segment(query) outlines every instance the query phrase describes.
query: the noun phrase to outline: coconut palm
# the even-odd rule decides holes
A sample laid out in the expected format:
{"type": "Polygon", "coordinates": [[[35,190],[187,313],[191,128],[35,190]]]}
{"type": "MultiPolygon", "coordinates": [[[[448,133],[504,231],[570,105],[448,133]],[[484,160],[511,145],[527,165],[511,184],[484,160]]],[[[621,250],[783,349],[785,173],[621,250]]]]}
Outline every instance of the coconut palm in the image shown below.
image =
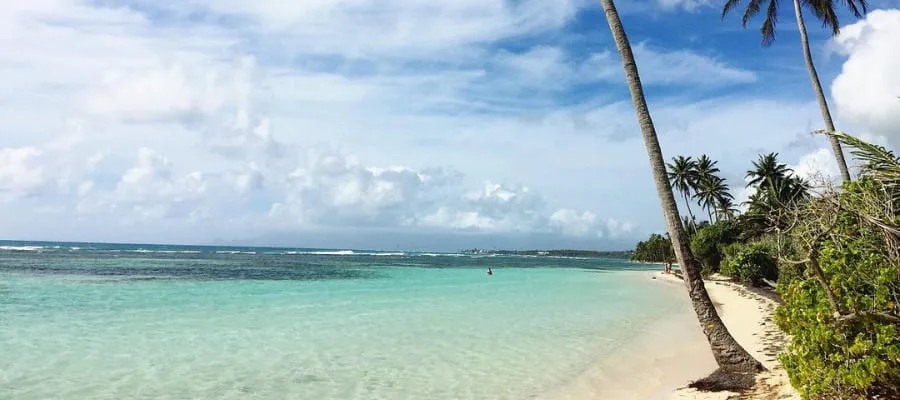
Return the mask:
{"type": "Polygon", "coordinates": [[[672,187],[680,192],[683,197],[689,214],[692,220],[694,216],[690,207],[690,202],[691,192],[696,188],[697,180],[697,173],[696,168],[697,162],[690,157],[678,156],[672,159],[672,163],[667,164],[668,172],[668,178],[672,187]]]}
{"type": "MultiPolygon", "coordinates": [[[[836,131],[822,86],[812,58],[807,32],[803,16],[803,6],[810,11],[822,22],[824,27],[830,27],[833,35],[838,35],[840,25],[834,6],[834,0],[793,0],[794,10],[800,34],[803,54],[806,65],[827,131],[832,132],[836,131]]],[[[768,0],[766,10],[766,17],[760,29],[763,46],[769,46],[774,42],[776,34],[776,25],[778,17],[778,0],[768,0]]],[[[852,180],[841,147],[840,142],[835,136],[828,136],[844,182],[852,180]]],[[[759,13],[762,7],[763,0],[749,0],[742,18],[742,24],[745,28],[750,19],[759,13]]],[[[867,0],[842,0],[841,2],[858,18],[867,12],[867,0]]],[[[739,5],[742,0],[727,0],[723,7],[722,19],[739,5]]]]}
{"type": "Polygon", "coordinates": [[[753,168],[746,172],[746,176],[748,180],[746,187],[751,187],[751,186],[768,188],[774,186],[775,183],[784,179],[793,172],[786,164],[779,164],[777,160],[778,153],[773,152],[765,155],[760,155],[758,160],[753,162],[753,168]]]}
{"type": "Polygon", "coordinates": [[[720,215],[719,210],[734,207],[729,203],[733,201],[733,196],[730,192],[730,187],[724,179],[713,174],[709,174],[699,181],[696,196],[702,207],[707,210],[711,220],[715,217],[717,221],[720,215]]]}
{"type": "Polygon", "coordinates": [[[710,159],[707,155],[703,154],[698,159],[696,165],[696,171],[697,181],[708,179],[712,176],[720,172],[719,168],[716,166],[717,162],[710,159]]]}
{"type": "Polygon", "coordinates": [[[678,264],[684,273],[684,279],[692,304],[704,333],[708,340],[714,357],[723,373],[751,375],[765,369],[731,335],[717,313],[701,279],[701,267],[691,252],[688,240],[680,220],[674,195],[668,181],[665,163],[650,113],[644,95],[633,52],[613,0],[600,0],[622,62],[638,122],[641,129],[659,199],[678,264]]]}
{"type": "Polygon", "coordinates": [[[716,212],[717,218],[722,219],[728,221],[732,221],[739,212],[738,208],[734,203],[734,199],[729,193],[728,197],[721,198],[716,208],[716,212]]]}

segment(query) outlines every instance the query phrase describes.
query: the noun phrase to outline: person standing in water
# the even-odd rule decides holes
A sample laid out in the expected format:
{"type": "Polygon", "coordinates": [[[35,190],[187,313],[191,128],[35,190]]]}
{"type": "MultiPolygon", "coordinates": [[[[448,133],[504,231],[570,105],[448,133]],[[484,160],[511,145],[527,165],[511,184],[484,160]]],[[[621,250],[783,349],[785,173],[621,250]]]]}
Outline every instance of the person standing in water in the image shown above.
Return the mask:
{"type": "Polygon", "coordinates": [[[487,270],[487,275],[492,275],[492,271],[490,267],[487,270]]]}

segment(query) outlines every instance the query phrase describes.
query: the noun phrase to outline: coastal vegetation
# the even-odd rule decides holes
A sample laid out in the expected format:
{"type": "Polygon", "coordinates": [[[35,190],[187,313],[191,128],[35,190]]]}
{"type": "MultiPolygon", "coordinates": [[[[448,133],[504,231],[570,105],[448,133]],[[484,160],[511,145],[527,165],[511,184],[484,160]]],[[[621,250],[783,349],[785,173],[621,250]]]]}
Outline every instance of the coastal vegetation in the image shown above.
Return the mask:
{"type": "MultiPolygon", "coordinates": [[[[834,137],[849,149],[861,167],[857,179],[837,186],[824,180],[813,184],[799,177],[773,153],[760,155],[746,174],[750,197],[743,205],[745,210],[729,220],[721,219],[712,223],[683,219],[682,225],[699,227],[690,237],[692,251],[703,266],[703,276],[717,273],[748,285],[775,289],[784,302],[776,311],[775,319],[781,329],[793,337],[789,347],[780,359],[796,389],[806,399],[847,399],[900,398],[900,231],[900,159],[883,147],[873,145],[841,132],[822,133],[834,137]]],[[[669,165],[672,188],[678,188],[676,169],[686,157],[677,155],[669,165]]],[[[647,248],[647,243],[672,246],[661,235],[655,234],[637,248],[647,248]]],[[[685,190],[692,195],[688,201],[700,202],[693,182],[685,190]]],[[[635,249],[634,258],[645,254],[635,249]]]]}
{"type": "MultiPolygon", "coordinates": [[[[834,1],[793,0],[804,59],[826,129],[819,131],[830,143],[844,184],[836,187],[826,181],[812,185],[778,160],[778,153],[761,154],[746,174],[748,190],[752,193],[740,213],[727,183],[711,158],[676,155],[668,165],[664,161],[632,51],[613,0],[601,0],[624,70],[666,224],[666,237],[656,234],[638,244],[632,257],[636,261],[669,262],[674,256],[682,270],[689,295],[719,368],[714,374],[691,385],[709,391],[752,386],[752,376],[763,369],[731,336],[711,305],[701,275],[719,273],[751,286],[775,286],[784,303],[775,312],[778,326],[792,337],[789,347],[780,357],[793,385],[804,399],[849,399],[900,398],[900,198],[900,160],[892,152],[836,130],[811,54],[803,12],[809,11],[836,35],[840,31],[834,1]],[[847,146],[862,165],[856,181],[852,179],[841,146],[847,146]],[[681,219],[674,193],[683,199],[688,215],[681,219]],[[697,221],[692,202],[706,212],[707,221],[697,221]]],[[[744,26],[764,9],[765,19],[760,30],[764,47],[774,42],[779,9],[777,1],[749,0],[741,20],[744,26]]],[[[867,12],[866,0],[849,0],[841,3],[858,18],[867,12]]],[[[723,18],[740,5],[740,0],[726,0],[722,13],[723,18]]]]}
{"type": "Polygon", "coordinates": [[[674,252],[671,241],[667,238],[658,234],[652,234],[648,240],[638,242],[634,251],[631,257],[632,261],[661,263],[674,261],[674,252]]]}

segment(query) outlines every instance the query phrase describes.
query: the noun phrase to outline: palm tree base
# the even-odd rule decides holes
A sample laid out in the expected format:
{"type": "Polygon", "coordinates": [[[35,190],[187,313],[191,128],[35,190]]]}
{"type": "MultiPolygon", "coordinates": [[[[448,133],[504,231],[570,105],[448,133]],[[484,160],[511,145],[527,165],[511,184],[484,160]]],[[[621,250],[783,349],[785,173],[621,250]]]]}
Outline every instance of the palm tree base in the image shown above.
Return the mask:
{"type": "Polygon", "coordinates": [[[697,389],[697,390],[710,392],[725,391],[742,392],[751,389],[755,383],[755,376],[760,370],[751,365],[747,365],[747,371],[736,371],[731,368],[725,370],[721,368],[716,370],[708,376],[699,380],[690,383],[688,387],[697,389]]]}

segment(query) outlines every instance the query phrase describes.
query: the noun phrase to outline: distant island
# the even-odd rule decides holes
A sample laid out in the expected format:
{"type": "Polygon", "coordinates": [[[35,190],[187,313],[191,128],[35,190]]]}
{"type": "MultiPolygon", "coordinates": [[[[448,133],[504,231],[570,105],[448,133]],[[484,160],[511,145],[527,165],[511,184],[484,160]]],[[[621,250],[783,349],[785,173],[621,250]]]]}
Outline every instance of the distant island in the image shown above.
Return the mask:
{"type": "Polygon", "coordinates": [[[562,249],[552,250],[497,250],[475,249],[462,250],[461,254],[472,255],[484,254],[503,255],[516,255],[539,256],[562,257],[601,257],[630,258],[634,252],[630,250],[626,251],[603,251],[581,250],[562,249]]]}

